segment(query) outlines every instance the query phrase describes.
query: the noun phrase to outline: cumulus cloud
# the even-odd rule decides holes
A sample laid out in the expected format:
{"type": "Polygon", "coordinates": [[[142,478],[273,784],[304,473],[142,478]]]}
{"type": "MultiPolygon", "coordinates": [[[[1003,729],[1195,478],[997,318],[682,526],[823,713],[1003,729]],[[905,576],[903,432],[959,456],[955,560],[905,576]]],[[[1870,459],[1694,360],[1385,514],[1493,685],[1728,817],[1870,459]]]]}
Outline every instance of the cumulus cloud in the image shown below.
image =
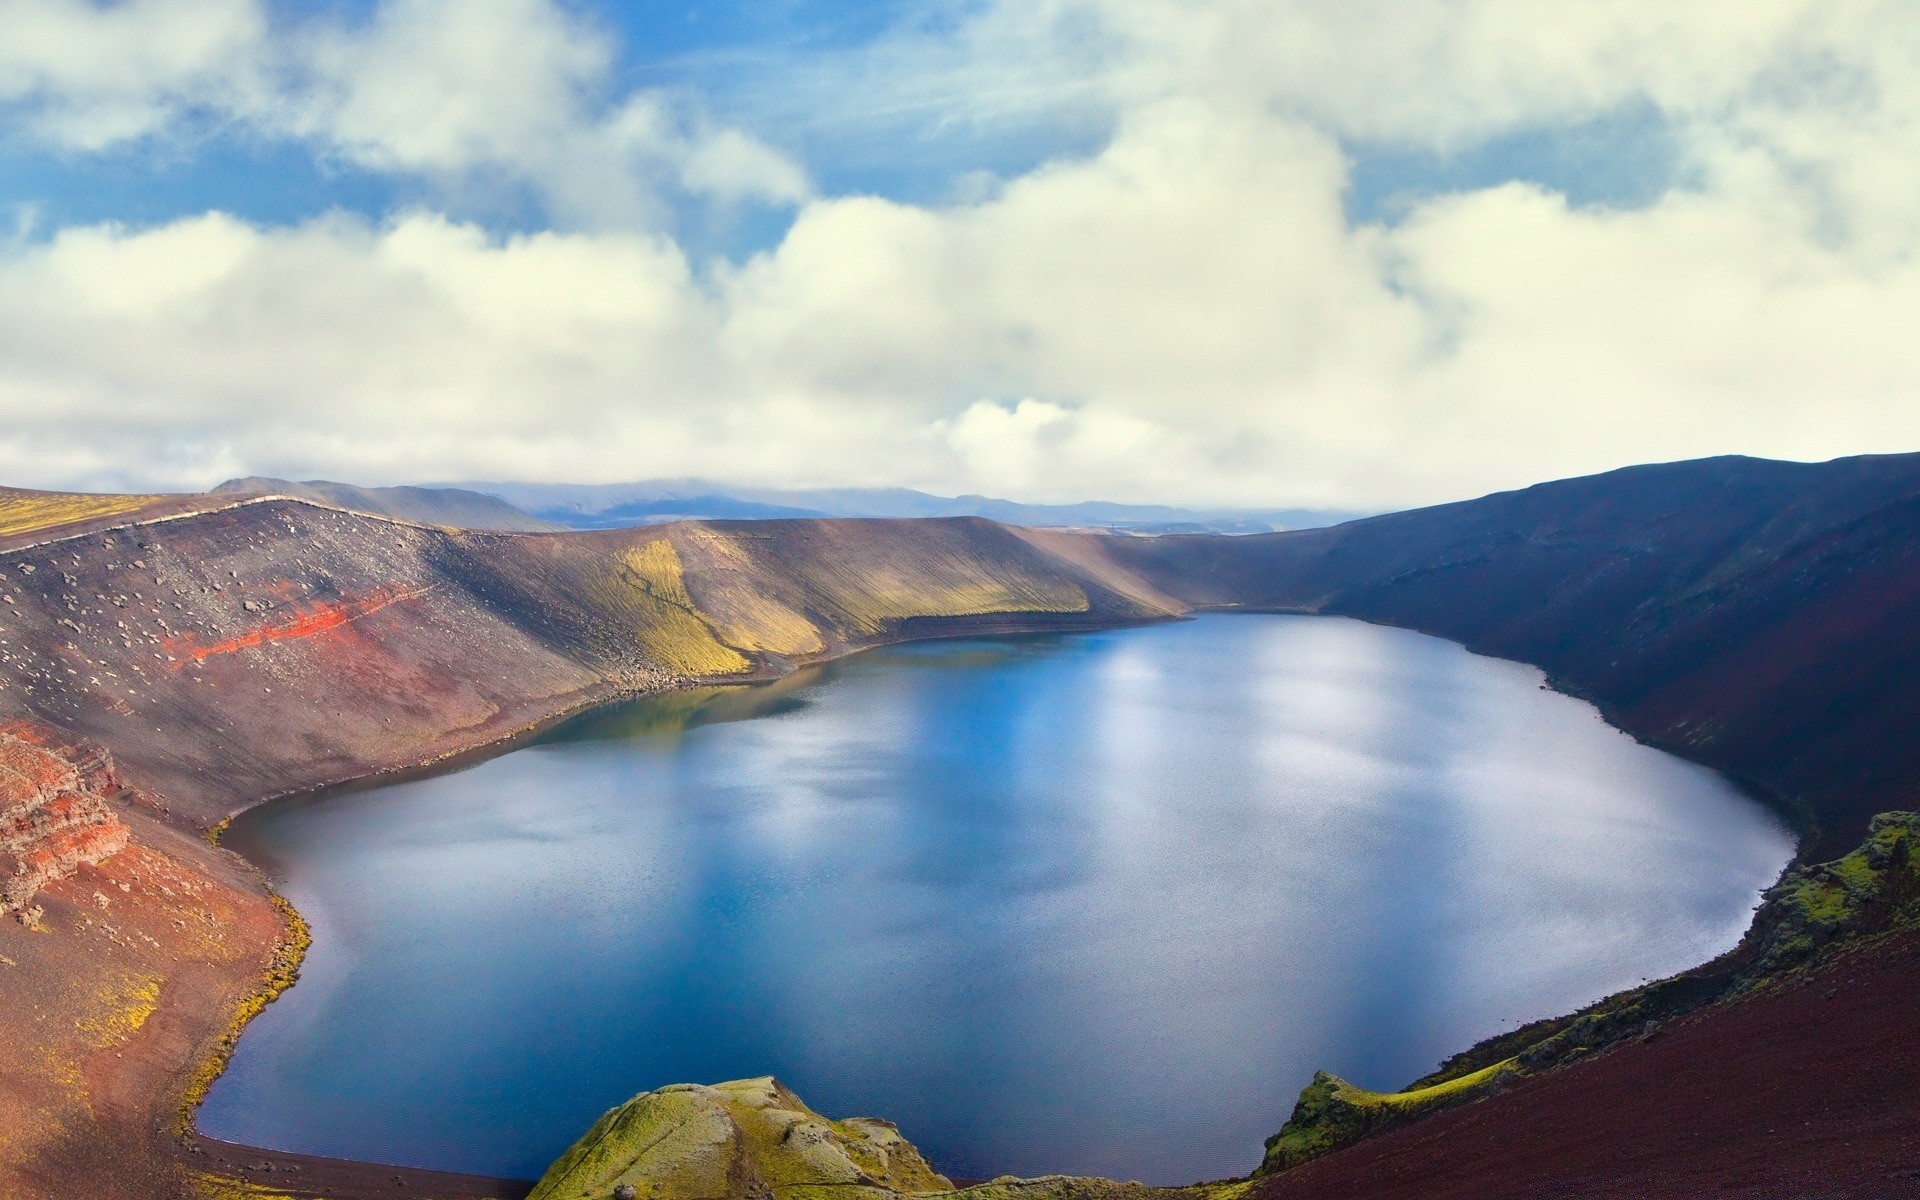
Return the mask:
{"type": "Polygon", "coordinates": [[[454,173],[514,160],[554,176],[553,203],[587,213],[625,178],[640,209],[651,172],[692,193],[763,196],[797,205],[785,237],[742,263],[695,264],[657,225],[607,219],[511,238],[425,211],[267,228],[213,213],[146,229],[91,227],[15,242],[0,261],[0,469],[10,481],[194,486],[246,470],[391,482],[464,476],[607,480],[696,473],[764,483],[901,484],[1048,499],[1111,498],[1371,506],[1428,501],[1635,461],[1735,451],[1802,458],[1920,446],[1920,351],[1906,326],[1920,301],[1920,23],[1900,4],[1537,5],[1500,0],[1397,4],[1065,0],[984,10],[944,41],[923,29],[875,55],[939,55],[939,78],[1021,80],[1055,49],[1092,69],[1071,103],[1105,105],[1111,125],[1094,152],[1059,158],[944,206],[811,193],[805,172],[743,132],[682,120],[649,95],[596,103],[605,44],[576,18],[529,0],[490,7],[548,36],[440,42],[434,0],[408,0],[350,33],[418,65],[419,88],[366,55],[306,60],[329,83],[275,92],[304,98],[284,125],[383,169],[454,173]],[[1642,206],[1582,206],[1526,181],[1426,197],[1390,223],[1355,223],[1343,203],[1355,152],[1372,140],[1444,150],[1518,128],[1594,119],[1625,106],[1650,109],[1681,148],[1681,171],[1642,206]],[[504,110],[461,84],[506,61],[514,79],[547,81],[504,110]]]}
{"type": "Polygon", "coordinates": [[[68,150],[97,150],[146,137],[194,138],[239,128],[256,137],[306,142],[326,161],[451,183],[502,180],[534,191],[555,218],[572,225],[622,224],[658,218],[660,191],[674,187],[725,199],[790,204],[810,192],[805,173],[792,160],[744,131],[699,121],[661,93],[609,94],[616,46],[607,32],[548,0],[385,0],[359,21],[328,13],[303,18],[269,10],[263,0],[133,0],[111,5],[82,0],[0,0],[0,97],[38,138],[68,150]]]}
{"type": "Polygon", "coordinates": [[[109,7],[76,0],[0,0],[0,102],[15,107],[26,124],[42,137],[76,149],[95,149],[157,131],[185,112],[204,106],[253,104],[258,82],[249,66],[262,46],[266,21],[255,0],[135,0],[109,7]]]}

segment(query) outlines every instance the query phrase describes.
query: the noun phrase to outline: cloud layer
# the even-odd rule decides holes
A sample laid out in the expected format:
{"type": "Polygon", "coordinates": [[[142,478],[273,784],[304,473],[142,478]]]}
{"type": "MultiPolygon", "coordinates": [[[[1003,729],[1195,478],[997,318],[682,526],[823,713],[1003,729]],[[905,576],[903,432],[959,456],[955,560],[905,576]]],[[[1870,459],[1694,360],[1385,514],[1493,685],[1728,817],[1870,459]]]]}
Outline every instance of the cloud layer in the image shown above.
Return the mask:
{"type": "Polygon", "coordinates": [[[1406,3],[1078,0],[979,8],[938,33],[922,27],[807,68],[811,103],[889,110],[891,96],[1031,123],[1098,118],[1099,149],[970,186],[943,206],[815,192],[808,168],[748,130],[699,120],[697,98],[615,89],[611,38],[575,13],[536,1],[390,0],[358,25],[293,24],[241,0],[136,0],[120,5],[1,0],[0,99],[40,137],[78,154],[233,125],[366,169],[465,187],[502,180],[537,192],[554,228],[508,236],[425,209],[266,228],[213,212],[151,228],[65,228],[0,253],[0,477],[20,484],[194,486],[248,471],[392,481],[469,477],[607,480],[696,473],[764,483],[892,483],[1023,496],[1379,506],[1441,499],[1634,461],[1733,452],[1804,458],[1920,447],[1920,342],[1908,330],[1920,296],[1920,16],[1907,4],[1406,3]],[[1562,129],[1627,111],[1649,115],[1680,149],[1680,170],[1635,208],[1583,207],[1524,179],[1426,196],[1389,224],[1354,222],[1343,202],[1355,156],[1384,145],[1445,154],[1520,130],[1562,129]],[[660,212],[667,195],[792,206],[785,236],[745,261],[690,262],[660,212]],[[1047,64],[1072,64],[1072,86],[1043,87],[1047,64]]]}

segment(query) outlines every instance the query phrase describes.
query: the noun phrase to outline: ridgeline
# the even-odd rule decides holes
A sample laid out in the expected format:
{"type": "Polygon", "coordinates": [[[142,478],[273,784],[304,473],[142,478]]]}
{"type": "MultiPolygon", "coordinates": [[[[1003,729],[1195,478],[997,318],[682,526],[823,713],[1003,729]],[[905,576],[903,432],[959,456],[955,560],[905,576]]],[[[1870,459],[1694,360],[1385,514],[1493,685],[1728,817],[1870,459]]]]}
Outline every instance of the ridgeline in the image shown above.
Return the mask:
{"type": "MultiPolygon", "coordinates": [[[[1230,1188],[1251,1195],[1525,1195],[1524,1186],[1581,1178],[1592,1194],[1686,1195],[1723,1162],[1703,1138],[1754,1113],[1802,1132],[1771,1143],[1768,1179],[1875,1180],[1898,1195],[1902,1130],[1920,1129],[1920,1099],[1876,1081],[1912,1067],[1909,1036],[1868,1064],[1857,1042],[1888,998],[1920,978],[1910,930],[1909,822],[1875,813],[1915,807],[1920,766],[1920,455],[1805,465],[1734,459],[1644,467],[1322,529],[1264,535],[1143,537],[1006,527],[982,519],[717,521],[581,533],[479,532],[395,519],[304,496],[107,497],[0,491],[0,720],[35,747],[104,747],[114,779],[60,809],[38,783],[11,782],[22,823],[9,854],[47,867],[9,906],[32,920],[0,924],[0,999],[18,1050],[0,1063],[0,1195],[512,1195],[516,1185],[222,1148],[176,1132],[236,1024],[287,978],[295,931],[253,870],[209,841],[224,818],[271,797],[447,761],[615,697],[711,682],[751,682],[885,642],[976,633],[1107,628],[1217,607],[1324,612],[1404,625],[1539,666],[1634,735],[1735,775],[1794,819],[1805,835],[1803,865],[1772,893],[1746,943],[1720,962],[1463,1053],[1404,1094],[1365,1093],[1329,1076],[1311,1081],[1258,1176],[1230,1188]],[[1655,1060],[1676,1078],[1715,1081],[1679,1121],[1647,1127],[1619,1091],[1655,1060]],[[127,843],[48,857],[40,829],[72,831],[83,808],[88,828],[124,827],[127,843]],[[1732,1036],[1759,1038],[1743,1058],[1724,1053],[1732,1036]]],[[[1020,1195],[1120,1195],[1105,1181],[1053,1181],[1020,1195]]]]}

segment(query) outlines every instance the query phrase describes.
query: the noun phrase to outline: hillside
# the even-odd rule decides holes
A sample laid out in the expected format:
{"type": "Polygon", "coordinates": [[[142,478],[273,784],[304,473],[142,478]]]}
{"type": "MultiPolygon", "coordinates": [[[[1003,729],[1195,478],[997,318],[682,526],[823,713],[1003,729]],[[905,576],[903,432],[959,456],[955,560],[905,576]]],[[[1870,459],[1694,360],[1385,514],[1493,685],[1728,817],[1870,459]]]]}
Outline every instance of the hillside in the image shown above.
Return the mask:
{"type": "MultiPolygon", "coordinates": [[[[1622,471],[1324,529],[1245,537],[1140,537],[1004,526],[982,519],[713,521],[595,532],[534,535],[439,528],[290,498],[0,495],[0,722],[27,733],[36,779],[106,779],[87,745],[111,756],[112,785],[24,791],[15,860],[48,866],[21,902],[35,922],[0,921],[0,1013],[36,1013],[0,1061],[0,1195],[214,1196],[245,1163],[220,1147],[184,1155],[173,1131],[238,1027],[293,971],[302,931],[248,868],[199,836],[266,797],[465,754],[612,696],[703,681],[751,681],[886,641],[991,631],[1081,629],[1171,618],[1192,607],[1300,608],[1402,624],[1542,666],[1632,732],[1752,781],[1813,829],[1809,862],[1853,848],[1876,811],[1912,807],[1919,772],[1920,456],[1809,465],[1722,459],[1622,471]]],[[[1824,1093],[1866,1067],[1856,1009],[1800,997],[1668,1016],[1672,1037],[1630,1044],[1268,1178],[1259,1188],[1288,1196],[1306,1180],[1372,1188],[1388,1145],[1472,1192],[1481,1178],[1428,1130],[1477,1130],[1486,1153],[1576,1119],[1588,1135],[1561,1155],[1607,1192],[1612,1138],[1634,1138],[1639,1172],[1674,1170],[1691,1152],[1687,1124],[1643,1128],[1621,1102],[1638,1063],[1688,1082],[1680,1094],[1733,1146],[1738,1113],[1690,1081],[1730,1079],[1784,1121],[1782,1071],[1814,1072],[1824,1093]],[[1794,1053],[1749,1055],[1746,1076],[1726,1075],[1728,1046],[1771,1044],[1791,1024],[1794,1053]]],[[[328,1195],[500,1193],[501,1186],[263,1158],[275,1170],[331,1171],[328,1195]]],[[[1892,956],[1849,974],[1881,1005],[1914,977],[1892,956]]],[[[1868,1089],[1884,1120],[1920,1128],[1911,1097],[1868,1089]]],[[[1817,1139],[1795,1144],[1807,1170],[1839,1151],[1817,1139]]]]}
{"type": "Polygon", "coordinates": [[[1030,504],[978,495],[945,497],[905,488],[832,488],[788,489],[743,487],[705,479],[667,479],[603,485],[479,482],[451,486],[492,495],[558,525],[581,529],[614,528],[679,520],[832,517],[901,519],[976,516],[1006,524],[1038,528],[1094,528],[1149,533],[1172,531],[1245,534],[1328,525],[1358,514],[1321,509],[1203,509],[1104,502],[1030,504]]]}
{"type": "Polygon", "coordinates": [[[1920,777],[1920,638],[1920,454],[1802,464],[1731,458],[1633,468],[1318,530],[1234,539],[1112,539],[1102,547],[1110,559],[1190,605],[1316,610],[1406,626],[1456,640],[1480,652],[1537,664],[1566,689],[1598,702],[1614,723],[1648,741],[1738,776],[1787,806],[1814,836],[1810,854],[1830,857],[1857,843],[1875,812],[1913,806],[1920,777]]]}
{"type": "Polygon", "coordinates": [[[258,476],[229,480],[212,489],[214,495],[279,495],[300,498],[364,513],[387,516],[427,524],[488,531],[537,532],[557,530],[566,526],[534,517],[495,496],[456,488],[398,487],[365,487],[323,480],[298,482],[258,476]]]}
{"type": "Polygon", "coordinates": [[[35,928],[0,921],[0,1011],[46,1014],[0,1063],[0,1191],[29,1180],[27,1195],[61,1194],[81,1178],[95,1194],[140,1198],[200,1193],[171,1133],[216,1053],[271,985],[299,932],[275,914],[256,875],[196,837],[261,798],[469,752],[603,699],[705,679],[749,681],[810,661],[905,637],[1010,629],[1074,629],[1167,618],[1176,607],[1124,575],[1060,558],[1003,527],[979,520],[685,525],[558,537],[439,529],[289,499],[207,496],[68,508],[0,545],[0,715],[108,746],[126,793],[115,809],[131,831],[131,846],[96,862],[81,859],[21,902],[36,911],[35,928]]]}
{"type": "Polygon", "coordinates": [[[986,521],[712,524],[549,537],[435,529],[269,498],[176,520],[75,537],[0,558],[0,581],[10,598],[0,659],[0,706],[107,742],[128,773],[202,828],[258,798],[436,758],[622,692],[663,688],[690,679],[745,679],[898,637],[1010,627],[1071,628],[1168,617],[1175,608],[1116,572],[1104,578],[986,521]]]}

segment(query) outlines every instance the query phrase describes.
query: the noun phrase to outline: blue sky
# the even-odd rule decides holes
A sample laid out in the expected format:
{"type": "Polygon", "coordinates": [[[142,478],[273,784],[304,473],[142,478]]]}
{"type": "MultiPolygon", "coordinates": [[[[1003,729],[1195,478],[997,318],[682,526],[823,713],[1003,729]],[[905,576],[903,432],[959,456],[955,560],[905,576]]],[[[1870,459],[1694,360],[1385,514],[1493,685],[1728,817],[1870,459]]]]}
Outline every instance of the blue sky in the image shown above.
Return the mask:
{"type": "MultiPolygon", "coordinates": [[[[1112,128],[1107,114],[1067,104],[1008,114],[971,112],[965,93],[918,96],[898,111],[864,112],[841,96],[819,96],[817,73],[904,34],[938,36],[970,9],[918,3],[730,2],[713,4],[575,3],[568,8],[604,33],[617,57],[602,86],[616,92],[663,90],[691,110],[746,127],[807,165],[822,192],[870,193],[916,203],[940,203],[961,194],[980,177],[1014,178],[1055,157],[1095,153],[1112,128]]],[[[63,226],[111,221],[152,225],[216,208],[258,222],[287,225],[339,208],[377,219],[398,209],[431,204],[499,230],[538,230],[552,219],[533,198],[508,187],[448,196],[426,181],[344,162],[305,140],[284,140],[206,118],[164,137],[136,139],[88,154],[45,142],[14,126],[0,143],[0,202],[39,235],[63,226]]],[[[1342,143],[1354,162],[1346,208],[1356,221],[1395,221],[1419,198],[1517,180],[1537,181],[1581,204],[1639,205],[1654,199],[1676,174],[1675,150],[1657,110],[1628,106],[1574,126],[1524,128],[1443,150],[1359,138],[1342,143]]],[[[678,234],[704,251],[738,257],[774,245],[790,220],[789,211],[681,204],[673,215],[678,234]]],[[[332,4],[275,5],[276,20],[298,22],[327,11],[349,22],[367,22],[378,0],[336,0],[332,4]]]]}
{"type": "Polygon", "coordinates": [[[1729,451],[1806,458],[1912,447],[1920,367],[1896,314],[1920,299],[1920,15],[1893,0],[1710,0],[1679,8],[1621,0],[1102,0],[622,4],[552,0],[0,0],[0,476],[38,486],[195,487],[250,471],[384,482],[469,476],[590,481],[698,474],[768,485],[899,485],[1020,497],[1372,507],[1440,499],[1631,462],[1729,451]]]}

